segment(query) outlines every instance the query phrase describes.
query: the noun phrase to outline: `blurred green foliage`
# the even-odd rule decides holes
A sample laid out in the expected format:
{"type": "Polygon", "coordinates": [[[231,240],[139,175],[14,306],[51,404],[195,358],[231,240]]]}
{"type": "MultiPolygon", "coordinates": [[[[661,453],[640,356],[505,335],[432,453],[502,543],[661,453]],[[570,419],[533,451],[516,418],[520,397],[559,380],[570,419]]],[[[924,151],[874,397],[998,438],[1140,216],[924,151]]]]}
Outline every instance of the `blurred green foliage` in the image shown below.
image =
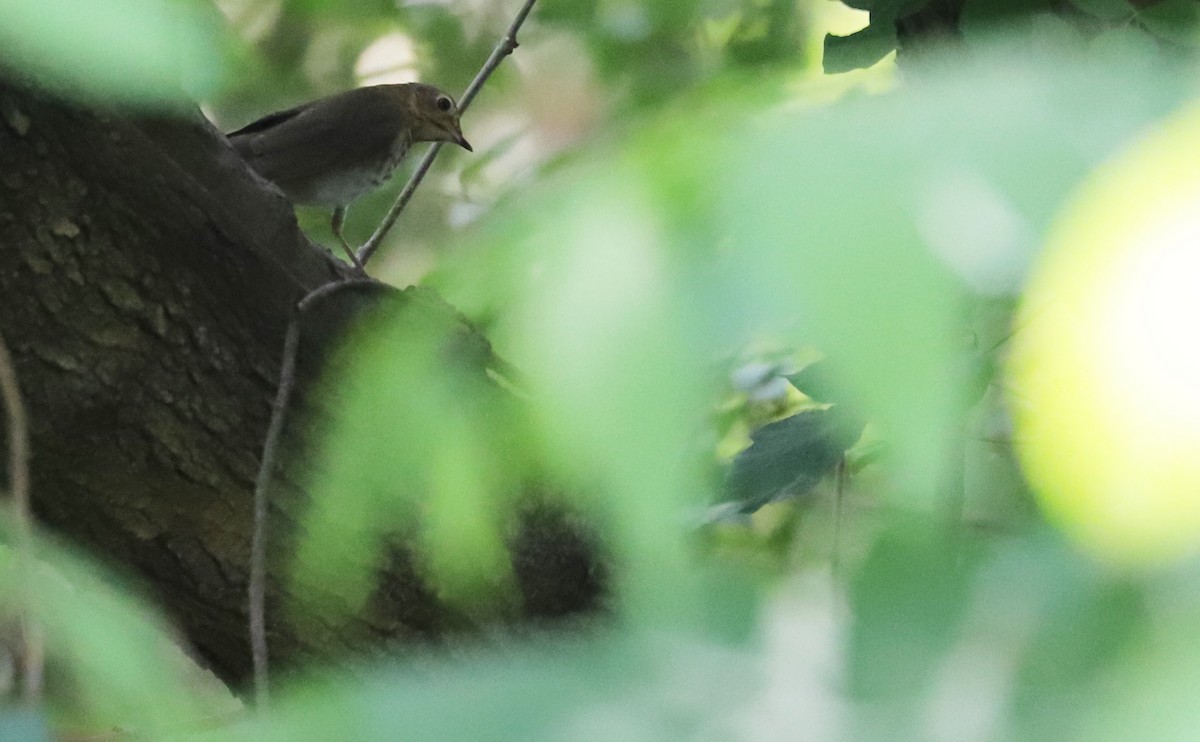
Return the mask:
{"type": "MultiPolygon", "coordinates": [[[[464,122],[480,153],[446,160],[404,217],[384,274],[425,279],[486,330],[501,355],[524,371],[519,395],[499,381],[461,326],[431,317],[418,302],[364,330],[347,348],[334,385],[343,403],[318,456],[311,516],[293,578],[334,591],[351,607],[371,589],[372,563],[395,532],[413,533],[428,554],[429,576],[445,599],[484,620],[510,611],[512,575],[504,553],[504,529],[530,482],[554,481],[565,502],[601,523],[615,560],[615,622],[601,633],[555,644],[544,638],[466,657],[373,667],[365,679],[321,678],[283,693],[271,717],[208,732],[210,739],[565,739],[793,738],[824,739],[1127,739],[1157,697],[1156,738],[1190,738],[1196,717],[1185,700],[1200,667],[1190,639],[1199,611],[1195,560],[1162,571],[1126,572],[1082,554],[1040,520],[1014,461],[998,361],[1012,332],[1007,318],[1066,199],[1097,168],[1188,98],[1196,2],[962,2],[952,40],[912,65],[894,91],[867,95],[890,71],[820,76],[819,39],[827,72],[869,66],[914,38],[912,17],[952,5],[899,0],[845,3],[871,13],[851,35],[845,7],[836,2],[562,0],[537,7],[517,49],[464,122]],[[870,423],[847,489],[813,474],[805,497],[764,505],[743,523],[711,522],[710,505],[729,497],[730,439],[744,439],[743,468],[814,435],[795,399],[803,392],[847,406],[870,423]],[[777,373],[783,391],[764,414],[723,379],[762,357],[811,360],[815,345],[838,396],[826,399],[801,376],[777,373]],[[712,409],[738,393],[746,404],[714,431],[712,409]],[[886,456],[864,452],[884,440],[886,456]]],[[[461,88],[484,58],[511,10],[498,4],[220,0],[232,44],[189,33],[204,55],[225,44],[226,86],[203,95],[209,111],[227,125],[366,79],[363,50],[389,38],[398,72],[461,88]]],[[[188,699],[163,676],[167,660],[137,652],[137,618],[79,627],[78,600],[67,595],[41,612],[67,677],[140,723],[141,715],[188,699]]],[[[29,55],[4,54],[5,65],[43,76],[40,58],[79,28],[45,25],[31,3],[13,0],[29,55]]],[[[113,83],[109,65],[142,64],[91,44],[63,62],[80,89],[96,95],[113,83]]],[[[364,232],[389,194],[355,206],[364,232]]],[[[174,30],[136,25],[151,52],[174,30]]],[[[123,91],[136,98],[159,84],[132,75],[123,91]]],[[[838,427],[830,459],[855,441],[838,427]]],[[[102,590],[119,610],[140,610],[102,590]]]]}
{"type": "Polygon", "coordinates": [[[223,21],[210,5],[197,0],[1,0],[0,5],[0,68],[36,84],[96,102],[114,100],[132,105],[158,107],[175,104],[211,94],[222,83],[226,69],[223,21]]]}
{"type": "MultiPolygon", "coordinates": [[[[13,534],[11,521],[5,516],[0,522],[4,544],[0,549],[0,623],[4,633],[5,692],[12,693],[16,629],[23,621],[35,627],[46,659],[45,726],[61,733],[119,728],[152,738],[163,738],[235,712],[236,701],[211,675],[195,666],[178,642],[177,636],[156,614],[155,609],[128,589],[119,578],[59,543],[43,538],[33,544],[36,565],[26,574],[10,545],[13,534]]],[[[50,739],[29,708],[0,711],[0,728],[4,740],[50,739]]]]}
{"type": "Polygon", "coordinates": [[[895,49],[924,43],[919,33],[934,30],[940,41],[959,38],[969,44],[993,44],[998,26],[1019,40],[1023,48],[1044,46],[1049,51],[1109,46],[1118,37],[1121,44],[1168,56],[1186,55],[1200,43],[1200,7],[1192,0],[1071,0],[1067,3],[1049,0],[845,0],[847,5],[870,12],[869,25],[853,34],[826,34],[824,66],[827,72],[840,72],[870,66],[895,49]]]}

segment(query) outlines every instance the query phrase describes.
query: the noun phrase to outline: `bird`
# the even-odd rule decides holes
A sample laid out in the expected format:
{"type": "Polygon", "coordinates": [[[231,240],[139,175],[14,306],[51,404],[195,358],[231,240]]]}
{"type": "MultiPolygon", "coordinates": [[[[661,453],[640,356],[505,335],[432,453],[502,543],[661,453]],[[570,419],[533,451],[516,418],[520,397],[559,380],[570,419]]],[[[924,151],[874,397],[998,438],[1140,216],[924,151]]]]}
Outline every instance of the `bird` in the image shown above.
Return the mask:
{"type": "Polygon", "coordinates": [[[385,183],[414,143],[432,141],[453,143],[470,152],[474,150],[461,132],[459,107],[453,98],[433,85],[418,83],[372,85],[348,90],[267,115],[226,135],[235,150],[256,173],[279,188],[293,203],[333,207],[332,230],[356,268],[363,273],[363,266],[341,232],[348,204],[385,183]]]}

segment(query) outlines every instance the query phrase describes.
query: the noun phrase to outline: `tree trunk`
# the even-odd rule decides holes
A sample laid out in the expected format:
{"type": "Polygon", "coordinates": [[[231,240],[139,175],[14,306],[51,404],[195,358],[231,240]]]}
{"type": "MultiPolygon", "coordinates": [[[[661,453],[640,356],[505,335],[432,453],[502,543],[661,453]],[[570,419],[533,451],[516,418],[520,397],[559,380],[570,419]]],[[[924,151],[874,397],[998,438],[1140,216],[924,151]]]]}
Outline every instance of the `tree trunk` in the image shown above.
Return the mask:
{"type": "MultiPolygon", "coordinates": [[[[246,606],[253,486],[277,379],[284,335],[296,302],[311,290],[346,275],[344,267],[300,233],[288,202],[252,174],[203,116],[141,121],[69,106],[0,81],[0,328],[12,351],[31,420],[33,495],[39,520],[92,552],[138,572],[216,674],[235,683],[246,677],[250,667],[246,606]]],[[[438,636],[460,623],[426,587],[406,550],[398,548],[368,613],[336,631],[313,636],[287,624],[280,610],[268,611],[268,632],[273,662],[314,655],[330,658],[396,640],[438,636]]],[[[590,542],[568,518],[536,517],[513,559],[531,613],[567,613],[590,607],[598,595],[590,542]]],[[[305,324],[297,389],[301,401],[323,358],[364,304],[361,291],[322,305],[305,324]]],[[[284,471],[272,511],[272,532],[285,542],[303,507],[293,472],[284,471]]],[[[273,571],[267,605],[298,600],[273,571]]],[[[380,287],[365,303],[413,295],[380,287]]],[[[292,431],[288,445],[294,450],[304,442],[292,431]]],[[[273,549],[272,564],[288,548],[273,549]]]]}

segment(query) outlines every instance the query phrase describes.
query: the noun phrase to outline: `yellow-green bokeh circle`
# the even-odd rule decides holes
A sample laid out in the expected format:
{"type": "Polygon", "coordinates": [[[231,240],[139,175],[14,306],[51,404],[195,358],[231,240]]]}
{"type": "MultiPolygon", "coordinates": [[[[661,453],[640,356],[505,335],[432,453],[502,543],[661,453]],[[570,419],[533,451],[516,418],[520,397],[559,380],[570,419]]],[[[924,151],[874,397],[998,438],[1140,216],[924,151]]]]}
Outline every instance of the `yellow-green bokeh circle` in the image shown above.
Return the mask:
{"type": "Polygon", "coordinates": [[[1116,562],[1146,564],[1168,561],[1200,551],[1200,155],[1200,108],[1194,107],[1174,117],[1093,176],[1061,216],[1023,300],[1009,364],[1018,453],[1048,518],[1092,551],[1116,562]]]}

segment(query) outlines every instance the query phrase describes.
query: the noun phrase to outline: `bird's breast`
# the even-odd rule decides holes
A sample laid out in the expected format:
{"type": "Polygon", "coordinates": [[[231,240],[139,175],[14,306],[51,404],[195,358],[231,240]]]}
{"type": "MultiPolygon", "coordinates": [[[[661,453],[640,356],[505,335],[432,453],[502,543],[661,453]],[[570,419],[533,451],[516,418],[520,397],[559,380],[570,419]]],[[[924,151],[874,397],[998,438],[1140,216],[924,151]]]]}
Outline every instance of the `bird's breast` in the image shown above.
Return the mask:
{"type": "Polygon", "coordinates": [[[298,202],[330,207],[344,206],[379,187],[388,180],[409,149],[409,139],[403,136],[398,138],[385,158],[379,158],[372,162],[359,163],[354,166],[329,171],[314,179],[305,193],[299,198],[292,197],[298,202]]]}

